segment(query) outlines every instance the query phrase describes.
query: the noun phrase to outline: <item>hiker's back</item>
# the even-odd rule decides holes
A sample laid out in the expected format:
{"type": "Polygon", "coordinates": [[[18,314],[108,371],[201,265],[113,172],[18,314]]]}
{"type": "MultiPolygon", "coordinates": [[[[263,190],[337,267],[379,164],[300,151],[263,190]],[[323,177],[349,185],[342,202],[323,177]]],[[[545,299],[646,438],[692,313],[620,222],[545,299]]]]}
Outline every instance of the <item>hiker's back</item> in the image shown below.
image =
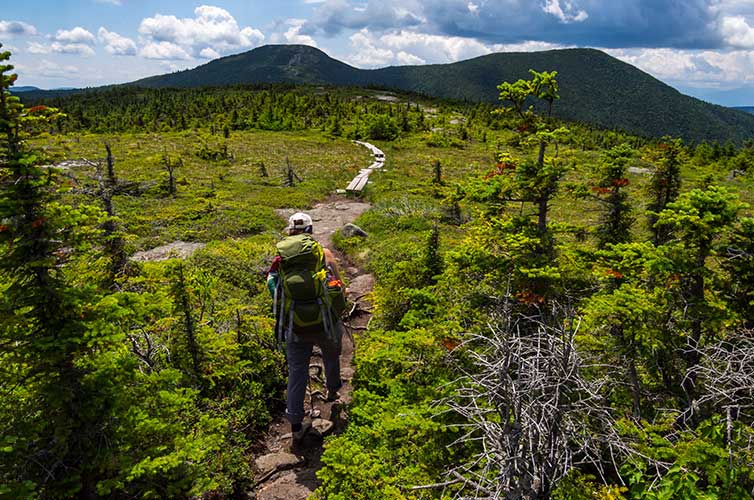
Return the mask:
{"type": "Polygon", "coordinates": [[[333,327],[327,288],[327,269],[323,247],[308,234],[297,234],[281,240],[276,246],[280,257],[279,278],[276,301],[278,320],[278,327],[288,334],[305,335],[324,335],[329,333],[333,327]]]}

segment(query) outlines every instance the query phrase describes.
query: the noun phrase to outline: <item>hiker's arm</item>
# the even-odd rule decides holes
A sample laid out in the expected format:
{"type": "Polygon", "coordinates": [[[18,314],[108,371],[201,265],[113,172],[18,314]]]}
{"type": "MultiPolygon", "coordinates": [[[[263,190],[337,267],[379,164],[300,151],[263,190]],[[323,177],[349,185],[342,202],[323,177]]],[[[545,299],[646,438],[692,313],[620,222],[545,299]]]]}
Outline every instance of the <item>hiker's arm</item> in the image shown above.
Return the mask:
{"type": "Polygon", "coordinates": [[[325,259],[326,264],[332,271],[334,275],[338,280],[342,280],[339,271],[338,265],[336,260],[332,252],[327,248],[323,248],[325,259]]]}
{"type": "Polygon", "coordinates": [[[268,271],[266,282],[268,290],[271,296],[274,296],[277,287],[279,274],[278,272],[281,259],[278,255],[273,260],[273,261],[269,270],[268,271]]]}

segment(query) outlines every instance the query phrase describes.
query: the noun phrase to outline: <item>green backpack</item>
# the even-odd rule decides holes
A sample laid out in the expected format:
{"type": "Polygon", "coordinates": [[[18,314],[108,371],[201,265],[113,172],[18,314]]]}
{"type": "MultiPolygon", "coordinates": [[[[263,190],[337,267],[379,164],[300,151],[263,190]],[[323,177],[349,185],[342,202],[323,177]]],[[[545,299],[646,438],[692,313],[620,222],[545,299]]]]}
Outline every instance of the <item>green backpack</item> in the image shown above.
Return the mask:
{"type": "Polygon", "coordinates": [[[324,334],[332,337],[334,333],[334,325],[331,300],[327,287],[328,274],[323,247],[308,234],[300,234],[285,238],[276,245],[281,260],[277,287],[274,294],[275,310],[277,321],[277,334],[279,343],[292,333],[299,335],[314,334],[324,334]]]}

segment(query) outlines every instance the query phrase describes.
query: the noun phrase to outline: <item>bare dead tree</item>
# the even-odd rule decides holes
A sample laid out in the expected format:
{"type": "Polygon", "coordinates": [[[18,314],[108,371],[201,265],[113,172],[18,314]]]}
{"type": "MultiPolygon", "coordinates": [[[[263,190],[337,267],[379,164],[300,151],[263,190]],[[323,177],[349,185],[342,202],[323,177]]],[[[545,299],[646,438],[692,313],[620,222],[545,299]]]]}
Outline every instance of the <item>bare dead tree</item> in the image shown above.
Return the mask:
{"type": "Polygon", "coordinates": [[[177,192],[175,178],[175,169],[183,166],[182,158],[181,160],[180,156],[177,160],[173,161],[167,153],[164,153],[162,160],[163,166],[168,174],[168,194],[171,196],[175,196],[176,192],[177,192]]]}
{"type": "Polygon", "coordinates": [[[294,187],[297,182],[301,184],[302,180],[295,172],[288,157],[286,157],[286,167],[284,175],[284,186],[289,187],[294,187]]]}
{"type": "Polygon", "coordinates": [[[558,305],[540,317],[527,317],[514,314],[510,305],[505,305],[500,323],[490,327],[489,335],[474,334],[463,344],[473,366],[465,369],[456,394],[446,403],[467,421],[466,432],[457,444],[475,443],[480,450],[473,460],[450,469],[450,478],[463,481],[456,498],[476,498],[518,500],[546,499],[560,480],[576,467],[587,464],[604,478],[615,471],[623,458],[637,452],[616,432],[615,417],[602,391],[609,384],[608,375],[588,377],[583,372],[592,369],[598,373],[609,373],[604,366],[592,364],[579,353],[574,340],[581,322],[573,310],[558,305]]]}
{"type": "Polygon", "coordinates": [[[114,165],[115,161],[109,144],[105,142],[106,156],[104,163],[100,160],[96,161],[83,160],[95,169],[95,178],[98,187],[94,190],[79,190],[100,200],[108,217],[102,226],[103,231],[105,252],[109,257],[111,262],[107,282],[108,286],[112,288],[117,287],[116,278],[123,273],[128,263],[125,247],[125,242],[121,234],[120,227],[117,221],[113,201],[113,196],[121,194],[131,187],[129,183],[119,183],[116,177],[114,165]]]}
{"type": "MultiPolygon", "coordinates": [[[[686,380],[693,380],[697,387],[698,396],[684,413],[681,420],[685,422],[693,421],[696,414],[719,415],[725,420],[725,440],[728,452],[728,474],[732,474],[736,468],[754,469],[754,435],[746,432],[743,438],[734,435],[735,421],[743,421],[748,427],[754,423],[754,330],[743,330],[732,335],[725,339],[696,350],[701,362],[691,368],[686,375],[686,380]]],[[[729,476],[728,489],[733,478],[729,476]]],[[[729,488],[727,498],[731,498],[729,488]]]]}
{"type": "Polygon", "coordinates": [[[159,369],[159,360],[158,353],[163,352],[166,358],[170,360],[170,354],[166,346],[160,343],[151,333],[141,326],[133,326],[127,336],[131,343],[132,347],[131,352],[144,364],[138,368],[143,372],[149,373],[156,369],[159,369]]]}
{"type": "Polygon", "coordinates": [[[700,395],[688,411],[692,412],[706,405],[711,405],[715,408],[719,409],[731,406],[744,410],[754,410],[754,331],[744,331],[697,350],[701,362],[690,370],[686,377],[693,376],[700,387],[700,395]]]}

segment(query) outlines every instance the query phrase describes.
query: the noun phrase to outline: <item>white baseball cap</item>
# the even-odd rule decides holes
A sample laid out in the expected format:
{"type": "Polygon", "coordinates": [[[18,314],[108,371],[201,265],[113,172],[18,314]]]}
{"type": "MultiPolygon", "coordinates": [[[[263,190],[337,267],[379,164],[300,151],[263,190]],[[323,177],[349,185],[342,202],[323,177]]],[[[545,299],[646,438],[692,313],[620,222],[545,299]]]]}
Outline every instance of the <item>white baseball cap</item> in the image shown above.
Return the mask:
{"type": "Polygon", "coordinates": [[[298,212],[290,216],[288,223],[287,230],[303,230],[310,226],[312,226],[313,222],[311,217],[307,214],[302,212],[298,212]]]}

